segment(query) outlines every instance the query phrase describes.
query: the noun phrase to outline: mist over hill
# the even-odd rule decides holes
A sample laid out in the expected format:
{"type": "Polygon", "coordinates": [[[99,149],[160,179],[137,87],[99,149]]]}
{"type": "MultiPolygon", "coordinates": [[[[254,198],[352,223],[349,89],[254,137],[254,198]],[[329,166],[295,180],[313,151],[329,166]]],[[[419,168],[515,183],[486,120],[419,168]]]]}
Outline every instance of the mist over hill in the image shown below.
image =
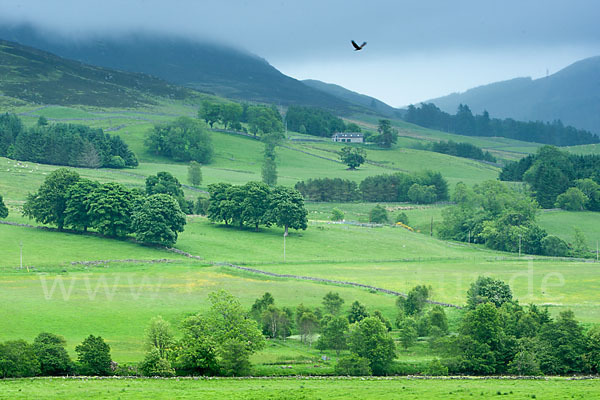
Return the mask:
{"type": "Polygon", "coordinates": [[[433,103],[444,111],[454,114],[460,104],[467,104],[474,113],[482,113],[485,109],[493,116],[501,118],[512,118],[525,121],[553,121],[559,119],[565,124],[600,134],[600,56],[582,60],[572,64],[556,73],[543,78],[536,79],[526,78],[518,78],[473,88],[463,93],[454,93],[446,96],[430,100],[423,103],[433,103]]]}
{"type": "Polygon", "coordinates": [[[0,37],[9,40],[48,51],[63,57],[94,65],[132,72],[140,72],[161,78],[170,83],[181,85],[200,91],[235,99],[257,102],[263,102],[286,106],[293,104],[309,105],[326,108],[339,113],[350,113],[354,111],[364,111],[363,107],[350,103],[332,95],[308,86],[297,80],[282,74],[265,60],[248,52],[219,44],[194,41],[179,37],[145,33],[133,34],[123,37],[83,38],[73,40],[45,34],[29,25],[0,27],[0,37]]]}

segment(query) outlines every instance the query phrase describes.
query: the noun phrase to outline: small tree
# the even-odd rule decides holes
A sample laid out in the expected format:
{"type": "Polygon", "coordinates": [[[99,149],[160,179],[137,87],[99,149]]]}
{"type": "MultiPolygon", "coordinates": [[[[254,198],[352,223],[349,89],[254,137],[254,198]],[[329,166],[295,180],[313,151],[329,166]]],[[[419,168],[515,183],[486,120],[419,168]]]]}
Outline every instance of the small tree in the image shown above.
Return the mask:
{"type": "Polygon", "coordinates": [[[377,205],[370,211],[369,216],[369,221],[373,223],[382,223],[380,224],[387,223],[389,220],[387,210],[382,206],[381,205],[377,205]]]}
{"type": "Polygon", "coordinates": [[[347,336],[349,328],[349,324],[347,319],[343,317],[337,317],[325,316],[322,325],[323,327],[318,341],[316,347],[321,350],[330,349],[335,350],[337,355],[339,356],[341,350],[347,349],[347,336]]]}
{"type": "Polygon", "coordinates": [[[175,375],[175,371],[172,367],[170,361],[160,356],[159,349],[153,347],[146,355],[139,367],[141,374],[145,376],[151,376],[170,377],[175,375]]]}
{"type": "Polygon", "coordinates": [[[312,336],[318,331],[319,325],[319,321],[317,317],[314,313],[309,311],[302,314],[298,321],[298,327],[301,337],[302,342],[312,344],[312,336]]]}
{"type": "Polygon", "coordinates": [[[150,323],[146,331],[146,346],[149,351],[157,350],[160,358],[167,359],[170,351],[174,343],[173,335],[172,335],[169,322],[165,321],[160,315],[151,319],[150,323]]]}
{"type": "Polygon", "coordinates": [[[377,137],[377,143],[381,146],[385,148],[391,148],[392,144],[397,142],[397,138],[398,134],[396,130],[392,128],[390,120],[379,120],[378,129],[379,134],[377,137]]]}
{"type": "Polygon", "coordinates": [[[67,199],[64,224],[77,229],[81,229],[85,232],[87,228],[92,226],[91,217],[89,211],[89,199],[92,192],[101,186],[98,182],[86,179],[82,179],[69,187],[67,199]]]}
{"type": "Polygon", "coordinates": [[[369,360],[370,367],[374,374],[379,375],[386,374],[389,370],[390,365],[395,356],[395,346],[394,341],[390,334],[380,320],[374,317],[367,317],[356,324],[351,328],[349,343],[350,351],[369,360]]]}
{"type": "Polygon", "coordinates": [[[512,292],[509,286],[501,280],[496,280],[490,277],[480,276],[470,287],[467,293],[467,305],[469,309],[475,309],[479,304],[489,302],[493,303],[496,307],[500,307],[503,303],[512,301],[512,292]]]}
{"type": "Polygon", "coordinates": [[[8,209],[4,203],[3,200],[2,196],[0,194],[0,218],[5,218],[7,217],[9,212],[8,209]]]}
{"type": "Polygon", "coordinates": [[[200,185],[202,181],[202,177],[201,164],[195,161],[190,161],[190,163],[188,167],[188,180],[190,184],[196,187],[200,185]]]}
{"type": "Polygon", "coordinates": [[[351,324],[362,320],[365,318],[369,317],[369,313],[367,311],[365,306],[359,302],[358,301],[354,301],[351,306],[351,308],[348,315],[348,320],[351,324]]]}
{"type": "Polygon", "coordinates": [[[573,246],[573,255],[576,257],[586,257],[588,251],[587,240],[584,234],[581,229],[575,227],[575,236],[573,246]]]}
{"type": "Polygon", "coordinates": [[[397,214],[395,218],[395,222],[397,223],[399,222],[405,225],[407,225],[409,224],[409,220],[407,215],[405,212],[401,212],[397,214]]]}
{"type": "Polygon", "coordinates": [[[16,340],[0,343],[0,378],[16,378],[36,376],[40,374],[40,363],[36,355],[35,351],[32,345],[23,340],[16,340]]]}
{"type": "Polygon", "coordinates": [[[41,374],[46,376],[61,375],[65,375],[70,373],[73,367],[73,364],[65,348],[66,342],[64,338],[50,333],[41,333],[34,339],[33,348],[40,363],[41,374]]]}
{"type": "Polygon", "coordinates": [[[109,182],[100,186],[91,193],[89,197],[89,212],[91,224],[103,234],[114,237],[124,236],[131,231],[131,219],[135,196],[133,192],[121,184],[113,182],[109,182]]]}
{"type": "Polygon", "coordinates": [[[350,170],[354,170],[366,161],[366,152],[363,148],[346,146],[341,149],[339,155],[341,161],[348,166],[350,170]]]}
{"type": "Polygon", "coordinates": [[[344,220],[344,213],[340,210],[336,208],[333,208],[331,218],[330,216],[331,221],[340,221],[344,220]]]}
{"type": "Polygon", "coordinates": [[[337,292],[328,292],[323,299],[323,305],[327,313],[332,315],[336,315],[339,313],[344,302],[344,299],[341,298],[337,292]]]}
{"type": "Polygon", "coordinates": [[[167,246],[172,246],[177,242],[178,232],[183,232],[186,221],[186,216],[181,210],[176,200],[171,196],[167,194],[153,194],[145,199],[137,211],[133,214],[132,223],[132,229],[136,235],[136,239],[142,243],[167,246]]]}
{"type": "Polygon", "coordinates": [[[266,310],[262,314],[262,320],[265,332],[272,338],[280,337],[284,339],[289,335],[290,331],[290,320],[286,312],[277,308],[273,305],[269,305],[266,310]]]}
{"type": "Polygon", "coordinates": [[[288,228],[299,229],[307,229],[307,211],[304,205],[304,200],[302,196],[297,190],[280,186],[276,186],[271,192],[269,199],[269,209],[265,215],[265,220],[271,221],[276,225],[284,228],[284,235],[288,236],[288,228]]]}
{"type": "Polygon", "coordinates": [[[399,333],[400,341],[405,350],[407,349],[415,343],[418,336],[417,331],[415,320],[410,317],[408,317],[403,320],[401,324],[399,333]]]}
{"type": "Polygon", "coordinates": [[[555,206],[565,210],[572,211],[581,211],[585,210],[586,204],[588,203],[589,199],[579,188],[575,187],[571,187],[557,197],[556,201],[555,206]]]}
{"type": "Polygon", "coordinates": [[[75,346],[75,351],[78,355],[78,361],[80,365],[80,373],[92,375],[100,375],[102,376],[111,374],[111,364],[110,347],[100,336],[96,337],[90,334],[80,345],[75,346]]]}
{"type": "Polygon", "coordinates": [[[59,168],[48,175],[36,193],[27,195],[27,200],[23,206],[23,215],[33,219],[44,224],[56,224],[59,230],[63,229],[65,221],[69,188],[77,182],[80,178],[78,173],[72,170],[65,168],[59,168]]]}

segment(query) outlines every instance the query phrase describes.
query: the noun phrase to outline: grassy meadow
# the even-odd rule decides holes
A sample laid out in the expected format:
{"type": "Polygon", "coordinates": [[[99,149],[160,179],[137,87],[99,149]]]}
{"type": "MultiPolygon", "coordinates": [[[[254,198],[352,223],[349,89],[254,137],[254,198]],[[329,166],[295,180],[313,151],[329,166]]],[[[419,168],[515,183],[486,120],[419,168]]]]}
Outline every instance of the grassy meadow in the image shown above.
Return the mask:
{"type": "MultiPolygon", "coordinates": [[[[208,292],[223,288],[238,296],[246,308],[266,292],[271,292],[278,306],[319,306],[325,293],[336,290],[345,301],[344,312],[355,299],[392,320],[396,317],[395,296],[354,287],[287,278],[275,278],[237,270],[219,263],[235,263],[271,272],[362,283],[406,293],[417,284],[432,285],[434,300],[463,305],[469,285],[480,275],[489,275],[509,282],[521,303],[547,304],[552,314],[570,308],[586,326],[600,323],[600,270],[597,263],[536,257],[532,259],[489,250],[479,245],[442,241],[428,235],[432,220],[435,231],[445,205],[384,204],[393,219],[398,212],[405,212],[415,233],[397,226],[371,227],[328,221],[334,206],[344,212],[346,221],[367,222],[372,203],[312,203],[308,203],[309,223],[308,230],[290,233],[284,245],[282,228],[239,229],[211,223],[205,217],[191,216],[175,247],[201,258],[193,259],[162,249],[142,246],[129,241],[0,223],[0,320],[11,322],[0,325],[0,341],[21,338],[31,341],[42,330],[65,336],[69,352],[74,356],[74,347],[89,334],[101,335],[111,346],[113,359],[121,363],[135,362],[144,358],[143,333],[152,316],[161,315],[176,329],[183,318],[206,308],[208,292]]],[[[569,381],[558,379],[535,381],[372,379],[308,380],[85,380],[37,379],[0,381],[0,398],[40,398],[49,397],[146,398],[201,396],[217,398],[387,398],[393,392],[408,398],[460,398],[510,393],[512,398],[563,398],[566,393],[576,397],[598,388],[594,381],[569,381]]],[[[470,185],[498,177],[499,168],[488,164],[410,148],[413,143],[444,139],[473,143],[506,160],[517,159],[540,146],[501,138],[478,138],[457,136],[395,121],[402,136],[391,151],[366,146],[369,159],[377,162],[349,172],[334,154],[342,145],[329,142],[287,142],[277,149],[279,183],[288,186],[310,178],[344,178],[358,182],[368,176],[399,171],[416,172],[425,169],[440,171],[452,187],[460,180],[470,185]]],[[[83,177],[103,182],[118,181],[130,187],[144,187],[146,177],[166,170],[187,185],[187,166],[145,152],[144,136],[154,123],[168,121],[182,115],[195,116],[196,105],[164,102],[154,108],[129,110],[18,105],[6,111],[18,112],[28,125],[44,115],[51,122],[74,122],[100,127],[122,137],[141,160],[138,168],[121,170],[74,168],[83,177]]],[[[263,144],[251,138],[212,131],[215,154],[214,161],[202,167],[203,181],[199,189],[185,188],[186,199],[196,199],[209,184],[223,181],[238,184],[261,179],[263,144]]],[[[292,338],[286,341],[269,341],[266,348],[252,357],[257,371],[267,374],[332,374],[332,364],[319,359],[323,353],[292,338]]],[[[56,166],[0,159],[0,192],[11,213],[6,221],[36,225],[19,213],[28,193],[34,192],[56,166]]],[[[554,211],[541,213],[538,221],[548,232],[572,241],[574,225],[581,227],[592,249],[600,233],[598,214],[554,211]]],[[[398,360],[412,362],[432,359],[420,344],[399,353],[398,360]]],[[[458,320],[462,311],[448,308],[451,327],[458,320]]],[[[377,121],[362,116],[361,125],[372,128],[377,121]]]]}
{"type": "Polygon", "coordinates": [[[600,396],[600,387],[597,380],[570,380],[562,378],[534,380],[480,379],[362,378],[302,378],[259,379],[126,379],[50,379],[46,378],[0,381],[0,399],[56,398],[67,399],[78,399],[84,397],[92,397],[96,399],[194,399],[198,398],[258,400],[267,399],[386,399],[395,398],[424,400],[431,399],[501,398],[518,399],[588,399],[600,396]]]}

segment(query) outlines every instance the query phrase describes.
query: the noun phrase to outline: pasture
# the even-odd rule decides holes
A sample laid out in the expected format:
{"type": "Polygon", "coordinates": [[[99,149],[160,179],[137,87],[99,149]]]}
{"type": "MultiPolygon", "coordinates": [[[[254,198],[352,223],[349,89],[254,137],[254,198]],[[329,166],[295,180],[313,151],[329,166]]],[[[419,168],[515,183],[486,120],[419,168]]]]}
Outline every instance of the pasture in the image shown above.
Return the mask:
{"type": "Polygon", "coordinates": [[[537,380],[485,379],[467,379],[373,378],[316,378],[296,377],[273,379],[188,379],[184,378],[164,379],[77,379],[47,378],[6,380],[0,382],[0,398],[21,399],[33,398],[44,399],[48,398],[77,399],[84,397],[92,397],[96,399],[190,399],[194,398],[259,400],[264,399],[386,399],[395,398],[424,400],[429,399],[452,399],[505,397],[511,399],[561,399],[568,398],[583,399],[594,398],[600,395],[600,386],[596,380],[570,380],[563,378],[554,378],[537,380]]]}

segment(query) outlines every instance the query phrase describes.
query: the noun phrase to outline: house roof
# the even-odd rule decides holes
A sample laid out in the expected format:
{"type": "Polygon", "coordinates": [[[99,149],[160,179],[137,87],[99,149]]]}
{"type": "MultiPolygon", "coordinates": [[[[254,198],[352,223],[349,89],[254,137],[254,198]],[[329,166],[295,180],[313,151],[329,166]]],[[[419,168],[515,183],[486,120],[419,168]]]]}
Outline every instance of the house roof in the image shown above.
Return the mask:
{"type": "Polygon", "coordinates": [[[338,133],[334,133],[332,137],[335,136],[342,138],[362,138],[363,136],[363,134],[362,133],[352,132],[336,132],[338,133]]]}

